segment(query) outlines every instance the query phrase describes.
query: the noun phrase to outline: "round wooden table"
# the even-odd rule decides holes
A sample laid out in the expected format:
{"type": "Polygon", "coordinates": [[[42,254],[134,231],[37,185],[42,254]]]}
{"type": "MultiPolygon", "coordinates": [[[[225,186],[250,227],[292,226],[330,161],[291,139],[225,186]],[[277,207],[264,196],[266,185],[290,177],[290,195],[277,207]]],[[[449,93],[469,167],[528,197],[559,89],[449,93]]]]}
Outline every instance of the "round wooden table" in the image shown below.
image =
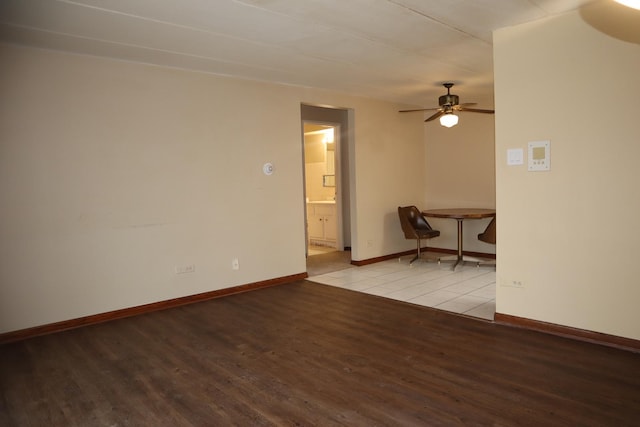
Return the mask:
{"type": "Polygon", "coordinates": [[[457,256],[452,269],[455,269],[461,263],[467,261],[480,262],[481,260],[471,257],[465,257],[463,254],[463,221],[466,219],[480,219],[484,218],[495,217],[496,213],[495,209],[469,208],[450,208],[446,209],[432,209],[423,211],[422,214],[427,217],[444,218],[457,219],[458,241],[457,256]]]}

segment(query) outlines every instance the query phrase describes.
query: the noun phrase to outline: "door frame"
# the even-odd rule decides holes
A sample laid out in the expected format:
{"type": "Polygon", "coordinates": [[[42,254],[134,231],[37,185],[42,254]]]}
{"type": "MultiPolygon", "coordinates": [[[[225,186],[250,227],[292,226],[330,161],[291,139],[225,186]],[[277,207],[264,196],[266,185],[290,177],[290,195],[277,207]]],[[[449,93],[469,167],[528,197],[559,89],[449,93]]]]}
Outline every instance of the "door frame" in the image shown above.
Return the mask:
{"type": "Polygon", "coordinates": [[[337,233],[336,246],[337,250],[344,251],[343,221],[342,206],[342,189],[341,152],[342,148],[341,135],[341,124],[337,122],[301,119],[301,126],[302,161],[303,173],[303,200],[304,204],[305,242],[305,256],[308,257],[308,244],[309,240],[308,229],[308,221],[306,185],[305,143],[305,124],[328,126],[334,128],[334,163],[335,187],[336,235],[337,233]]]}

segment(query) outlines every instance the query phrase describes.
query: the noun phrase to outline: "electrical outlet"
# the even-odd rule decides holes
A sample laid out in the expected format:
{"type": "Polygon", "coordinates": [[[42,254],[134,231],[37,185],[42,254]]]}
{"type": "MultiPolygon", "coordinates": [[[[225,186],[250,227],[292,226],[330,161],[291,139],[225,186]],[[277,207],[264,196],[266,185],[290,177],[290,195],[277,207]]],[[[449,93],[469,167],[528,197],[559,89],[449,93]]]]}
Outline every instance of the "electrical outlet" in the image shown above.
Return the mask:
{"type": "Polygon", "coordinates": [[[187,265],[175,266],[175,273],[178,274],[194,273],[195,271],[195,264],[191,264],[187,265]]]}
{"type": "Polygon", "coordinates": [[[238,258],[233,258],[231,264],[233,270],[239,270],[239,262],[238,258]]]}
{"type": "Polygon", "coordinates": [[[500,285],[504,287],[523,288],[524,288],[524,281],[520,280],[506,279],[501,279],[500,281],[500,285]]]}

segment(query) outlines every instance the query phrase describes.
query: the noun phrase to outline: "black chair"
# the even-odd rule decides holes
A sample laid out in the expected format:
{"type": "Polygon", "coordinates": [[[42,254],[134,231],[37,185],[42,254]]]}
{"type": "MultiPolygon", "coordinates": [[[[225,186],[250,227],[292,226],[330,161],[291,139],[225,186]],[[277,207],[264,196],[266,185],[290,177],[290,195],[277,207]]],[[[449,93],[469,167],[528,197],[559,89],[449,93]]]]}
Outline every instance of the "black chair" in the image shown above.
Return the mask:
{"type": "MultiPolygon", "coordinates": [[[[478,240],[491,244],[496,245],[496,217],[493,217],[489,224],[487,226],[484,231],[477,236],[478,240]]],[[[495,265],[496,263],[495,259],[490,261],[486,261],[478,263],[478,267],[480,264],[487,265],[495,265]]]]}
{"type": "Polygon", "coordinates": [[[410,265],[415,261],[421,257],[421,239],[428,239],[436,237],[440,235],[440,231],[433,229],[416,206],[407,206],[403,207],[398,207],[398,213],[402,229],[406,239],[413,239],[417,240],[417,252],[415,257],[410,261],[410,265]]]}
{"type": "Polygon", "coordinates": [[[478,234],[478,240],[491,244],[496,244],[496,219],[494,216],[483,233],[478,234]]]}

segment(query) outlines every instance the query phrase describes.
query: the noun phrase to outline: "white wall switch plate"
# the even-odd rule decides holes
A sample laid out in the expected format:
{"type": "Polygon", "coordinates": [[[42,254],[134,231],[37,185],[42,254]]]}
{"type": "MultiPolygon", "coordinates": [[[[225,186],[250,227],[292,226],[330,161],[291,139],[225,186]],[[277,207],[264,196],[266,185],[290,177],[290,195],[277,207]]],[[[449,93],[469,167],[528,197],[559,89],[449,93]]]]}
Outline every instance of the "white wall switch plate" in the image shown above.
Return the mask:
{"type": "Polygon", "coordinates": [[[518,148],[514,149],[508,149],[507,152],[507,165],[520,165],[524,164],[524,150],[521,148],[518,148]]]}

